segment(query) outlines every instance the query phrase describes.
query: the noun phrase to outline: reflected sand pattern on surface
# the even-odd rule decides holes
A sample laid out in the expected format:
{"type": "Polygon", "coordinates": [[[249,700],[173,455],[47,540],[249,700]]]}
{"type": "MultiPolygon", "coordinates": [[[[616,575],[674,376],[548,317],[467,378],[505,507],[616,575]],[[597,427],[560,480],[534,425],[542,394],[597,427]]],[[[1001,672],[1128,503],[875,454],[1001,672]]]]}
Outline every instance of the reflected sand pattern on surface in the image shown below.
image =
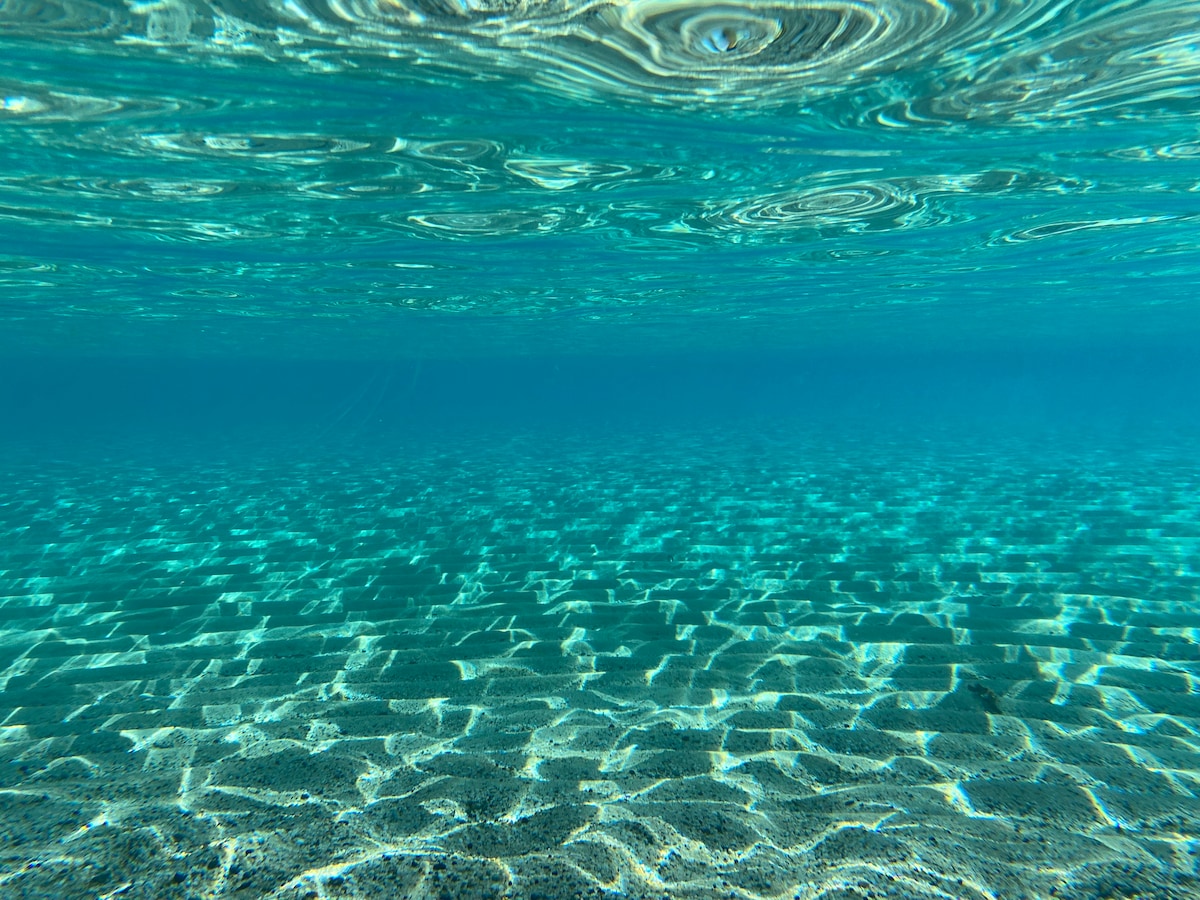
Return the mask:
{"type": "MultiPolygon", "coordinates": [[[[54,0],[0,3],[0,21],[42,41],[87,41],[151,55],[193,52],[226,64],[250,57],[299,63],[321,72],[421,67],[474,80],[517,78],[567,97],[615,99],[675,107],[720,104],[730,112],[812,108],[854,94],[861,100],[838,117],[845,123],[878,127],[921,127],[984,120],[1026,125],[1177,106],[1196,76],[1196,18],[1188,0],[1154,0],[1140,3],[1031,1],[1019,4],[957,0],[794,0],[706,2],[695,0],[549,0],[545,2],[430,2],[426,0],[303,0],[252,2],[167,0],[123,6],[54,0]]],[[[22,112],[41,112],[48,98],[25,95],[22,112]]]]}
{"type": "Polygon", "coordinates": [[[0,892],[6,897],[802,897],[807,898],[1196,897],[1200,782],[1197,473],[1185,454],[1161,456],[847,442],[837,447],[711,437],[611,451],[580,444],[541,451],[532,442],[408,452],[394,463],[348,461],[328,466],[9,466],[0,511],[0,801],[0,892]]]}
{"type": "Polygon", "coordinates": [[[250,315],[301,347],[327,348],[331,330],[315,316],[347,322],[341,355],[359,358],[383,329],[412,355],[427,352],[407,342],[415,321],[454,322],[460,313],[535,319],[558,315],[713,317],[713,329],[654,329],[644,345],[728,346],[731,319],[756,332],[870,336],[899,307],[960,340],[966,326],[984,339],[1002,329],[1074,334],[1076,316],[1094,324],[1127,301],[1113,286],[1135,282],[1154,304],[1111,329],[1170,336],[1192,327],[1190,254],[1200,238],[1194,87],[1200,79],[1200,25],[1192,0],[973,2],[962,0],[781,0],[703,4],[689,0],[478,2],[471,0],[172,0],[114,5],[73,0],[0,0],[0,118],[16,135],[0,161],[0,225],[14,232],[0,260],[11,352],[70,343],[94,353],[200,335],[208,353],[230,347],[228,322],[250,315]],[[981,326],[977,297],[1004,314],[981,326]],[[71,328],[80,313],[96,317],[96,328],[71,328]]]}

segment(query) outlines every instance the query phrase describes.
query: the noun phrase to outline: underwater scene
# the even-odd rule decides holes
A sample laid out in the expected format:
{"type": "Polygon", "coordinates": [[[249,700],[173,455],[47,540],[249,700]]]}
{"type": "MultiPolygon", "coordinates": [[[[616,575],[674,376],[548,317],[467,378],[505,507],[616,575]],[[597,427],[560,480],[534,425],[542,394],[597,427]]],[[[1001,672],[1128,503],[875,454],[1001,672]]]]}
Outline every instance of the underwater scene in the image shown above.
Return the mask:
{"type": "Polygon", "coordinates": [[[1200,900],[1200,9],[1185,0],[0,0],[0,900],[1200,900]]]}

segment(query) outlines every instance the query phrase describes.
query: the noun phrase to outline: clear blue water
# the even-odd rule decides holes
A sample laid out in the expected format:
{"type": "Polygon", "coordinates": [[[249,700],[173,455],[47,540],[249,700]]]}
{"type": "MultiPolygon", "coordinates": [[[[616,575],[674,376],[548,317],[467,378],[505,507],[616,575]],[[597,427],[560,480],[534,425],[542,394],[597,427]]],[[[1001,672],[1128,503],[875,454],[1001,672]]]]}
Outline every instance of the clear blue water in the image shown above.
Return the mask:
{"type": "Polygon", "coordinates": [[[1194,285],[1200,278],[1200,19],[1191,0],[997,3],[919,0],[777,2],[436,0],[0,2],[0,898],[675,898],[1183,900],[1200,897],[1200,316],[1194,285]]]}

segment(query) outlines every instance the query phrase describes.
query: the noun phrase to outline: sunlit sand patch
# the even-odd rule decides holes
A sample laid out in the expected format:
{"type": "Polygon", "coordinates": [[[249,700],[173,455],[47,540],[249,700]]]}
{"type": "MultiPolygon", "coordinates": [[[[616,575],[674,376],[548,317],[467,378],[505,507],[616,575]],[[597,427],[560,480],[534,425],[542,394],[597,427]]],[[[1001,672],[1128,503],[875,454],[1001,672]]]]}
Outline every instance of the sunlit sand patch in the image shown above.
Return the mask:
{"type": "Polygon", "coordinates": [[[522,457],[477,447],[482,463],[447,469],[436,454],[406,459],[404,471],[367,463],[283,493],[292,528],[278,530],[279,500],[260,510],[265,539],[253,538],[256,509],[232,497],[261,495],[287,471],[182,469],[161,477],[182,491],[214,479],[243,488],[165,521],[118,469],[99,496],[80,474],[59,473],[61,493],[88,500],[95,531],[9,547],[43,568],[8,567],[0,590],[11,625],[5,633],[0,747],[4,827],[24,837],[0,888],[70,897],[147,888],[167,897],[180,884],[197,897],[393,896],[396,889],[501,897],[562,889],[630,897],[768,897],[901,890],[904,897],[987,898],[1018,889],[1082,899],[1115,879],[1144,896],[1186,897],[1196,886],[1192,857],[1200,831],[1200,710],[1192,700],[1200,665],[1189,607],[1199,586],[1186,565],[1190,507],[1165,501],[1137,467],[1098,470],[1065,458],[1036,464],[1059,467],[1088,511],[1066,496],[1044,510],[1036,533],[1024,530],[1030,462],[997,454],[951,458],[929,469],[855,465],[810,446],[794,460],[782,454],[770,481],[742,485],[739,504],[685,466],[640,468],[636,447],[615,482],[567,468],[556,477],[522,457]],[[121,832],[137,836],[145,866],[137,881],[87,867],[122,851],[121,832]],[[237,538],[196,541],[229,516],[242,524],[237,538]],[[325,527],[349,536],[336,555],[319,557],[325,527]],[[380,506],[421,510],[380,525],[380,506]],[[438,500],[410,501],[429,482],[442,485],[438,500]],[[931,520],[926,496],[953,495],[931,520]],[[1080,544],[1077,515],[1089,517],[1089,544],[1080,544]]]}

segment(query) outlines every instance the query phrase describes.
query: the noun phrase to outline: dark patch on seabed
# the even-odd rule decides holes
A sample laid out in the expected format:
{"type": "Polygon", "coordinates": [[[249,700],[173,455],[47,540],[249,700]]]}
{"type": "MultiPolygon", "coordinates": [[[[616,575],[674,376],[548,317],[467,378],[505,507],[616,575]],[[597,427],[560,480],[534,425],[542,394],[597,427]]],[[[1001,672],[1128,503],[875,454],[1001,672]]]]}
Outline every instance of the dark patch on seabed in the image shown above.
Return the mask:
{"type": "Polygon", "coordinates": [[[1197,476],[1189,448],[1135,453],[943,443],[742,438],[730,433],[539,446],[534,439],[407,449],[390,462],[348,459],[339,464],[8,464],[3,478],[0,604],[0,895],[27,898],[969,898],[1195,898],[1200,783],[1197,476]]]}

